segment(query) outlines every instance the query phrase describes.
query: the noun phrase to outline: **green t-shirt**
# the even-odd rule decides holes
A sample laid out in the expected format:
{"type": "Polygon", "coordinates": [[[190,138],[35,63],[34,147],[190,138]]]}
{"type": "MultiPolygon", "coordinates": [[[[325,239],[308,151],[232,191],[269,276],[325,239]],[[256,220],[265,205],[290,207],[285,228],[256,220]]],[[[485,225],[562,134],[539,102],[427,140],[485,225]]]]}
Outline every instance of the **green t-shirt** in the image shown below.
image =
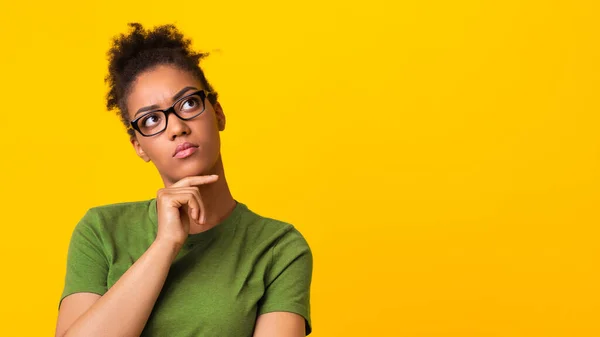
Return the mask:
{"type": "MultiPolygon", "coordinates": [[[[307,335],[311,332],[310,311],[310,286],[312,274],[312,253],[303,236],[290,224],[261,216],[248,209],[246,205],[238,202],[232,213],[221,223],[205,232],[189,235],[188,239],[171,266],[168,276],[141,336],[197,337],[202,336],[237,337],[252,336],[257,316],[268,312],[281,311],[297,313],[305,318],[307,335]]],[[[60,303],[68,295],[79,292],[90,292],[103,295],[151,245],[157,235],[157,219],[156,198],[146,201],[116,204],[92,208],[88,211],[74,229],[69,246],[65,284],[60,303]]]]}

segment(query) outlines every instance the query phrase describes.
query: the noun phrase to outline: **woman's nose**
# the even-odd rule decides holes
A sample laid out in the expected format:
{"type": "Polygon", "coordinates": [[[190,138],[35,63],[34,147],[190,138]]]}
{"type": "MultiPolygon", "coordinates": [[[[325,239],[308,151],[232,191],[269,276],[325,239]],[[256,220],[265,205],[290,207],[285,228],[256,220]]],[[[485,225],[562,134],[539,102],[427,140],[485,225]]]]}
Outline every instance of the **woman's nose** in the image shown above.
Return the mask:
{"type": "Polygon", "coordinates": [[[168,123],[167,122],[168,127],[167,131],[170,139],[173,140],[180,136],[190,134],[191,130],[185,121],[182,120],[173,114],[171,114],[167,117],[169,118],[168,123]]]}

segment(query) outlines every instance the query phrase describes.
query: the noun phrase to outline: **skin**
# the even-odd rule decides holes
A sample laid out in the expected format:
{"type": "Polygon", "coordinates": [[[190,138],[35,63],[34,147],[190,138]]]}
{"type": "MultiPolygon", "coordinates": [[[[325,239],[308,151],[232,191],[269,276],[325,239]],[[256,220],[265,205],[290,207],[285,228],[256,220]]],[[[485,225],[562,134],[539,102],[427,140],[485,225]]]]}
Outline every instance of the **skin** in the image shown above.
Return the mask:
{"type": "MultiPolygon", "coordinates": [[[[166,279],[170,266],[189,234],[198,233],[212,228],[228,216],[236,205],[225,179],[220,150],[220,131],[224,130],[226,122],[222,107],[218,102],[212,104],[206,99],[206,109],[200,116],[188,121],[182,121],[173,115],[169,116],[167,129],[161,134],[150,137],[144,137],[137,133],[130,141],[139,158],[156,166],[165,186],[157,192],[158,230],[157,237],[148,249],[103,296],[90,293],[76,293],[65,298],[61,304],[55,336],[126,336],[137,337],[141,334],[166,279]],[[190,156],[182,159],[173,157],[176,147],[183,142],[189,142],[198,146],[197,151],[190,156]],[[127,322],[127,324],[114,324],[114,322],[127,322]]],[[[173,96],[188,87],[204,89],[199,81],[190,73],[169,65],[161,65],[139,75],[132,85],[127,101],[127,108],[130,119],[134,118],[139,109],[153,105],[165,109],[173,104],[173,96]]],[[[284,312],[273,312],[258,316],[253,337],[299,337],[305,335],[304,319],[300,315],[284,312]]],[[[191,93],[196,89],[189,89],[181,94],[191,93]]]]}

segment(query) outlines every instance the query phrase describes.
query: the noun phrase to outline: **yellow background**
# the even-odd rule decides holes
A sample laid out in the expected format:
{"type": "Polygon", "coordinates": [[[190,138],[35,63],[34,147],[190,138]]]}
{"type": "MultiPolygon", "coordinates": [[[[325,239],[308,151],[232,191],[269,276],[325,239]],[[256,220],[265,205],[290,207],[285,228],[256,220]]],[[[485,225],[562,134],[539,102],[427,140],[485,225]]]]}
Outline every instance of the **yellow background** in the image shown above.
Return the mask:
{"type": "Polygon", "coordinates": [[[600,166],[599,104],[600,74],[599,6],[597,1],[473,1],[305,1],[294,3],[279,1],[194,1],[20,2],[3,0],[0,6],[1,83],[0,136],[1,211],[0,253],[2,258],[0,336],[51,336],[53,332],[64,274],[67,247],[73,227],[89,206],[151,198],[162,185],[153,167],[136,158],[118,118],[104,109],[106,54],[111,36],[124,31],[129,20],[151,25],[175,22],[199,49],[213,53],[203,64],[207,76],[220,93],[229,124],[222,138],[226,170],[235,197],[257,212],[294,223],[310,242],[315,258],[312,299],[314,336],[600,336],[599,208],[600,166]]]}

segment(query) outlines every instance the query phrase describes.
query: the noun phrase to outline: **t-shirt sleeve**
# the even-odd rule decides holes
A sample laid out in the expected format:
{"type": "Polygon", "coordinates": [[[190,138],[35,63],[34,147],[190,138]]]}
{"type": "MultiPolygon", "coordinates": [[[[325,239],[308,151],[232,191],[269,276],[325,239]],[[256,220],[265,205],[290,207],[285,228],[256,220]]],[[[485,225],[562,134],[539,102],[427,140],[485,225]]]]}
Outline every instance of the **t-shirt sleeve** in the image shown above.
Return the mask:
{"type": "Polygon", "coordinates": [[[65,297],[78,292],[89,292],[103,295],[107,290],[108,261],[104,252],[102,241],[98,230],[100,222],[99,215],[95,209],[89,209],[73,230],[68,250],[65,282],[63,292],[59,302],[59,307],[65,297]]]}
{"type": "Polygon", "coordinates": [[[272,263],[267,273],[265,292],[259,303],[258,315],[279,311],[296,313],[304,317],[306,326],[306,335],[310,334],[312,327],[310,316],[310,288],[312,276],[313,260],[312,253],[308,244],[302,235],[294,227],[282,236],[272,250],[272,263]]]}

